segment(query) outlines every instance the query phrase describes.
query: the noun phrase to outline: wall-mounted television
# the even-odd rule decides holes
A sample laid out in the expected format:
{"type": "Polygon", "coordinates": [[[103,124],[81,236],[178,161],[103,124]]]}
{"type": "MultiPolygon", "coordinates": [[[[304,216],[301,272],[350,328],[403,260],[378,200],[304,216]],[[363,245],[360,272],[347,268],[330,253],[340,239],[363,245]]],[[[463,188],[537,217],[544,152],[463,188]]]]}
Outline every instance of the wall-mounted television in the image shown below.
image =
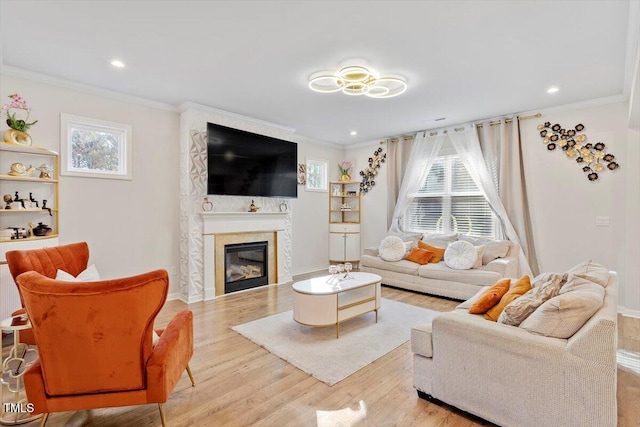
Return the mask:
{"type": "Polygon", "coordinates": [[[254,196],[292,198],[297,198],[297,144],[295,143],[215,124],[208,123],[207,128],[208,137],[207,142],[208,170],[207,193],[213,195],[254,196]]]}

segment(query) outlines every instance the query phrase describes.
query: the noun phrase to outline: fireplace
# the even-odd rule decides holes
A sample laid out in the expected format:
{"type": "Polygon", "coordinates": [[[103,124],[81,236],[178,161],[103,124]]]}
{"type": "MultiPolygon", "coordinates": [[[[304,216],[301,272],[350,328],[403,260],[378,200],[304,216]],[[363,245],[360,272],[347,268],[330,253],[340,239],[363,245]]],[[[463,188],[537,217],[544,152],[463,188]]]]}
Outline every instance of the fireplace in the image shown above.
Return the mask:
{"type": "Polygon", "coordinates": [[[291,281],[290,264],[290,238],[287,233],[289,213],[275,212],[255,213],[243,212],[208,212],[202,214],[204,228],[203,241],[204,299],[208,300],[225,295],[225,279],[226,275],[225,266],[225,245],[261,242],[267,241],[266,271],[267,279],[266,286],[291,281]]]}
{"type": "Polygon", "coordinates": [[[229,293],[252,288],[268,284],[268,241],[262,241],[260,242],[250,242],[224,245],[225,273],[224,293],[229,293]]]}

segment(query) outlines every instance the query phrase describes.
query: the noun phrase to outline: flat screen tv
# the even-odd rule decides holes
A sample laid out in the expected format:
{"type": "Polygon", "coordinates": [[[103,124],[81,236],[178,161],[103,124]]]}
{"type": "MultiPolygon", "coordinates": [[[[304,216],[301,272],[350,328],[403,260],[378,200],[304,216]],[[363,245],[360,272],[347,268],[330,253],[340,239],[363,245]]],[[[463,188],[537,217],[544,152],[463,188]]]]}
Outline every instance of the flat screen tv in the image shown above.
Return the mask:
{"type": "Polygon", "coordinates": [[[211,195],[255,196],[293,198],[297,198],[297,144],[270,137],[215,124],[208,123],[207,129],[208,135],[207,145],[208,165],[207,193],[211,195]]]}

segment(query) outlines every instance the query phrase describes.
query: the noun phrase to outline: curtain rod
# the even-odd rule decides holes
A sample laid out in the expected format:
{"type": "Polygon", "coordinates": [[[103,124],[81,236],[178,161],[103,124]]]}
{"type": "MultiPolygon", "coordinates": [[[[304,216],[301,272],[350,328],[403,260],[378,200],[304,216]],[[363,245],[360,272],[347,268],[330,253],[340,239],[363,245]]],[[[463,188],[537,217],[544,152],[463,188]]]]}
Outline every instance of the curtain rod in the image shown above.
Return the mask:
{"type": "MultiPolygon", "coordinates": [[[[385,140],[380,141],[380,144],[384,144],[388,140],[392,143],[398,142],[401,138],[404,140],[412,139],[414,135],[405,135],[401,137],[395,137],[389,138],[385,140]]],[[[520,120],[524,120],[532,118],[538,118],[542,116],[541,112],[525,116],[518,116],[517,118],[520,120]]],[[[502,121],[492,121],[488,123],[491,126],[497,125],[502,123],[502,121]]],[[[509,123],[513,122],[514,118],[509,118],[504,120],[505,123],[509,123]]],[[[429,136],[434,136],[438,135],[438,131],[429,132],[429,136]]],[[[453,128],[456,132],[464,130],[464,127],[453,128]]],[[[475,126],[479,128],[483,127],[483,124],[480,123],[475,126]]],[[[448,130],[444,130],[443,133],[446,134],[448,130]]]]}
{"type": "MultiPolygon", "coordinates": [[[[542,114],[540,113],[530,115],[526,116],[518,116],[517,118],[520,120],[524,120],[532,118],[538,118],[542,116],[542,114]]],[[[488,123],[491,126],[501,124],[501,121],[493,121],[488,123]]],[[[513,122],[513,118],[508,118],[510,119],[505,119],[504,122],[507,123],[513,122]]],[[[478,124],[477,127],[483,127],[483,124],[478,124]]]]}

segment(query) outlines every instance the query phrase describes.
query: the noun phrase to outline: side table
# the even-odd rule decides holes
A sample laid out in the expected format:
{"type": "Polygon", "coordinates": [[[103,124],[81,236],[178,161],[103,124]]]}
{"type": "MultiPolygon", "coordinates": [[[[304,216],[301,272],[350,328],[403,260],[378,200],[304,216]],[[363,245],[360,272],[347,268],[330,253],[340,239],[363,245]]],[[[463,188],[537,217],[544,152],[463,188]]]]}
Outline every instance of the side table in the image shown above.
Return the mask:
{"type": "Polygon", "coordinates": [[[32,408],[27,400],[22,377],[27,366],[36,359],[37,355],[36,349],[20,342],[19,334],[21,330],[26,330],[32,328],[28,316],[24,314],[4,319],[0,324],[0,331],[11,331],[13,335],[13,344],[2,364],[1,391],[0,424],[7,425],[13,425],[26,423],[41,417],[41,414],[31,415],[32,408]]]}

